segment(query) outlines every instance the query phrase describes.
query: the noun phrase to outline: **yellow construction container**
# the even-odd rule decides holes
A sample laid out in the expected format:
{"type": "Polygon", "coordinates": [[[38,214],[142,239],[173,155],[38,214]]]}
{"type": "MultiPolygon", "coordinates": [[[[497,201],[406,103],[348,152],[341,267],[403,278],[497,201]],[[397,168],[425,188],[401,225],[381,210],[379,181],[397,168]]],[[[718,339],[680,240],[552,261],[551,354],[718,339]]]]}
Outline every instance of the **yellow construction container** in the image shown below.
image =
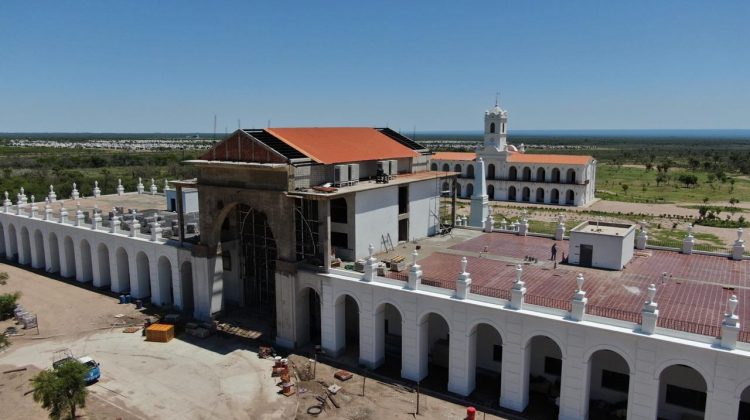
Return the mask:
{"type": "Polygon", "coordinates": [[[147,341],[162,342],[167,342],[174,338],[174,325],[166,324],[151,324],[146,330],[146,337],[147,341]]]}

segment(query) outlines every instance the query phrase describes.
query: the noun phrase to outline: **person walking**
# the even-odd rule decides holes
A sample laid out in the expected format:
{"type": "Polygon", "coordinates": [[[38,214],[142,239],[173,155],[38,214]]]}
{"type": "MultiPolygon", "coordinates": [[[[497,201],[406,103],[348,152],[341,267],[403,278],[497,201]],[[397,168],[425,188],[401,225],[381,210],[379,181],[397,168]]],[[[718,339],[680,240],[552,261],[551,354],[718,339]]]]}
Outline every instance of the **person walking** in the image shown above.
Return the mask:
{"type": "Polygon", "coordinates": [[[557,247],[556,243],[554,243],[551,249],[551,257],[550,259],[554,261],[555,259],[556,261],[557,247]]]}

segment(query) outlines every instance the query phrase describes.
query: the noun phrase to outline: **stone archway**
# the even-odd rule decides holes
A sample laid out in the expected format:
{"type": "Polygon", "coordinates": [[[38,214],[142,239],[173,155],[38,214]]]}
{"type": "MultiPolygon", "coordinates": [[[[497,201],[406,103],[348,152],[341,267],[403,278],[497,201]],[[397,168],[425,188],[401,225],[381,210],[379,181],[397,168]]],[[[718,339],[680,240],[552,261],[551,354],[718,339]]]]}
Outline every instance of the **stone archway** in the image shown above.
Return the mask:
{"type": "Polygon", "coordinates": [[[659,376],[659,395],[657,416],[667,418],[704,418],[706,410],[707,398],[707,384],[702,374],[692,367],[680,364],[675,364],[663,369],[659,376]]]}

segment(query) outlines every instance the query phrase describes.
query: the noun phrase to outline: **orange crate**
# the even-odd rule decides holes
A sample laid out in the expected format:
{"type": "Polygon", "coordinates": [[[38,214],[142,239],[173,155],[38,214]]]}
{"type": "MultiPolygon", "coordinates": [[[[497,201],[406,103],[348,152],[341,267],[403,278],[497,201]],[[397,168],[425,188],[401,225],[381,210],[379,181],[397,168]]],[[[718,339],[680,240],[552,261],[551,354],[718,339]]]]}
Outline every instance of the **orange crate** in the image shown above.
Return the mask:
{"type": "Polygon", "coordinates": [[[151,324],[146,330],[146,337],[147,341],[162,342],[167,342],[174,338],[174,325],[166,324],[151,324]]]}

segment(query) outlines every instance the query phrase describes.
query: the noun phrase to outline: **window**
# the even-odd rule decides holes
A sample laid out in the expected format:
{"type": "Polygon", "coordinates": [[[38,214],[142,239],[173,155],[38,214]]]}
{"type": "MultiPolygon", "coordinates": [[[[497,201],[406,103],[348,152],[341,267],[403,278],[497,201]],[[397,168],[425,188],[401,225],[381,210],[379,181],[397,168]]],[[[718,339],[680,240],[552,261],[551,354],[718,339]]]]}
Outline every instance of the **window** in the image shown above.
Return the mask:
{"type": "Polygon", "coordinates": [[[705,411],[706,397],[706,393],[704,392],[681,387],[676,385],[667,384],[666,389],[666,396],[665,401],[670,404],[702,412],[705,411]]]}
{"type": "Polygon", "coordinates": [[[330,205],[331,223],[340,223],[345,224],[348,222],[347,211],[347,204],[345,198],[340,198],[331,200],[330,205]]]}
{"type": "Polygon", "coordinates": [[[491,133],[495,133],[495,124],[493,121],[490,125],[490,130],[489,132],[491,133]]]}
{"type": "Polygon", "coordinates": [[[544,370],[545,374],[553,375],[557,376],[561,376],[562,364],[561,359],[554,358],[550,357],[545,357],[544,370]]]}
{"type": "Polygon", "coordinates": [[[629,392],[628,391],[629,383],[629,375],[617,372],[606,370],[602,370],[601,385],[604,388],[625,393],[629,392]]]}
{"type": "Polygon", "coordinates": [[[408,208],[409,200],[408,198],[409,194],[408,186],[399,187],[398,194],[398,213],[403,214],[408,212],[408,208]]]}
{"type": "Polygon", "coordinates": [[[336,232],[331,232],[331,243],[332,247],[340,248],[344,249],[348,249],[348,236],[346,233],[336,232]]]}
{"type": "Polygon", "coordinates": [[[503,349],[502,345],[493,345],[493,361],[500,362],[502,362],[502,357],[503,349]]]}
{"type": "Polygon", "coordinates": [[[226,271],[231,271],[231,254],[229,250],[226,250],[222,251],[222,260],[223,270],[226,271]]]}

